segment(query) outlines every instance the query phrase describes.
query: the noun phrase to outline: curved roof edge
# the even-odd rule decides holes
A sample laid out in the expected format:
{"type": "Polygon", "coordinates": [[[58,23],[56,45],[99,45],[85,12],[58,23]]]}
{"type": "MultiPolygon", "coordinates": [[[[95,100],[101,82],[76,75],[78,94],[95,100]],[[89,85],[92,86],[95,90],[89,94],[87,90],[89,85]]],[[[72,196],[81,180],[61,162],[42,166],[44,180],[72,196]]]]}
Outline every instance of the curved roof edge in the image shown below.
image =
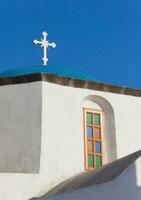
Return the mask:
{"type": "Polygon", "coordinates": [[[41,73],[42,74],[50,74],[59,75],[65,77],[81,79],[82,80],[96,81],[98,80],[94,77],[85,73],[79,72],[81,71],[74,70],[67,68],[63,67],[49,66],[33,66],[29,67],[25,67],[17,68],[5,71],[0,73],[0,77],[17,77],[22,75],[37,74],[41,73]]]}
{"type": "Polygon", "coordinates": [[[60,75],[50,74],[38,73],[34,73],[36,74],[29,74],[11,77],[0,77],[0,86],[3,85],[11,85],[25,83],[35,82],[39,81],[43,81],[60,85],[78,88],[88,89],[95,90],[112,93],[126,95],[141,97],[141,90],[132,88],[118,86],[110,84],[99,82],[95,81],[83,80],[77,78],[73,78],[65,77],[60,75]]]}
{"type": "Polygon", "coordinates": [[[48,192],[43,196],[39,198],[33,198],[29,200],[32,200],[43,199],[46,197],[53,196],[61,193],[73,191],[73,190],[85,188],[91,186],[108,182],[113,180],[119,176],[122,172],[138,159],[141,155],[141,150],[124,157],[106,165],[100,168],[99,169],[81,173],[76,176],[69,179],[59,184],[48,192]]]}

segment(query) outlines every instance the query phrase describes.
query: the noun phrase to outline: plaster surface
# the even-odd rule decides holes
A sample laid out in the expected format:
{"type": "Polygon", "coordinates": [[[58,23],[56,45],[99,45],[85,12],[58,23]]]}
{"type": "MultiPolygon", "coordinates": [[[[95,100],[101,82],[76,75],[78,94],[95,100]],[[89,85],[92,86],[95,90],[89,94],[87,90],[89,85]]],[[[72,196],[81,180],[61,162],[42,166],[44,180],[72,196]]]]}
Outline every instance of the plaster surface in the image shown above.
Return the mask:
{"type": "MultiPolygon", "coordinates": [[[[108,150],[106,151],[116,151],[116,156],[111,159],[113,160],[124,156],[141,149],[141,133],[140,135],[141,125],[140,121],[141,119],[141,98],[127,95],[116,94],[105,92],[70,87],[54,84],[43,82],[43,86],[42,119],[42,146],[41,165],[41,170],[44,172],[48,170],[53,171],[57,177],[67,174],[69,170],[75,173],[80,172],[84,170],[84,141],[83,118],[83,108],[86,104],[85,103],[85,98],[87,102],[87,97],[92,96],[95,98],[96,95],[103,98],[111,105],[114,114],[115,132],[116,145],[111,148],[117,148],[108,150]],[[50,141],[48,145],[44,145],[49,137],[50,141]],[[57,156],[52,156],[51,152],[57,152],[57,156]],[[42,163],[47,163],[44,166],[42,163]],[[57,167],[57,173],[56,170],[56,165],[57,167]]],[[[111,128],[112,120],[109,114],[109,126],[111,128]]],[[[109,132],[105,133],[110,135],[113,129],[109,128],[109,132]]],[[[111,161],[108,157],[105,163],[111,161]]],[[[103,112],[107,109],[103,107],[103,112]]],[[[93,109],[94,108],[99,108],[94,105],[93,109]]]]}
{"type": "MultiPolygon", "coordinates": [[[[41,145],[40,166],[38,174],[29,174],[21,170],[22,173],[0,173],[0,200],[27,200],[33,197],[38,197],[43,195],[53,187],[62,181],[83,171],[84,171],[84,143],[83,120],[83,107],[86,98],[90,96],[99,96],[105,99],[111,106],[113,108],[115,124],[116,144],[116,150],[115,148],[117,158],[124,156],[141,149],[141,136],[140,132],[141,128],[141,98],[139,97],[92,90],[91,89],[77,88],[59,85],[41,81],[43,82],[30,83],[7,86],[0,86],[0,105],[3,112],[0,116],[3,123],[0,124],[1,130],[8,128],[7,131],[12,130],[12,135],[17,137],[20,131],[22,135],[23,143],[20,138],[11,144],[10,151],[16,151],[11,154],[17,156],[21,150],[25,151],[29,148],[23,144],[28,139],[27,144],[31,144],[30,148],[34,148],[33,160],[36,153],[39,162],[39,155],[37,149],[40,142],[40,138],[35,136],[41,135],[41,145]],[[11,92],[14,99],[16,94],[20,91],[18,98],[12,107],[11,106],[5,107],[11,103],[11,92]],[[12,125],[5,124],[7,119],[12,120],[12,125]],[[20,151],[16,149],[19,144],[20,151]],[[21,119],[23,119],[23,126],[21,123],[21,119]],[[30,139],[34,139],[32,143],[30,139]],[[32,105],[30,103],[32,99],[32,105]],[[9,100],[5,99],[8,97],[9,100]],[[5,113],[5,108],[7,113],[5,113]]],[[[12,137],[11,135],[6,137],[3,148],[8,145],[6,141],[13,141],[12,137]]],[[[11,167],[7,167],[7,172],[11,170],[15,171],[15,165],[11,165],[11,167]]],[[[140,170],[137,170],[136,178],[140,176],[140,170]]],[[[107,156],[105,163],[111,161],[107,156]]],[[[98,107],[94,103],[90,103],[89,105],[98,107]]],[[[31,172],[31,166],[26,169],[31,172]]],[[[16,156],[15,163],[19,162],[16,156]]],[[[106,151],[113,151],[113,149],[109,149],[106,151]]],[[[28,165],[28,158],[25,163],[28,165]]],[[[0,134],[4,134],[2,130],[0,134]]],[[[108,119],[111,123],[111,118],[108,119]]]]}
{"type": "Polygon", "coordinates": [[[9,173],[12,172],[31,173],[35,173],[39,171],[40,158],[41,134],[41,109],[42,105],[41,90],[41,83],[32,83],[30,84],[25,84],[2,86],[0,88],[0,173],[5,172],[9,173]]]}
{"type": "Polygon", "coordinates": [[[139,181],[140,183],[137,183],[137,169],[140,168],[141,168],[141,159],[140,157],[137,161],[130,166],[118,177],[114,180],[108,183],[104,184],[97,185],[89,187],[82,189],[75,190],[71,192],[63,193],[62,194],[46,198],[46,197],[39,198],[38,200],[67,200],[87,200],[91,199],[95,200],[99,199],[100,200],[106,199],[107,200],[111,199],[118,200],[124,200],[126,199],[131,200],[135,199],[136,200],[140,200],[141,196],[141,176],[139,177],[139,181]]]}

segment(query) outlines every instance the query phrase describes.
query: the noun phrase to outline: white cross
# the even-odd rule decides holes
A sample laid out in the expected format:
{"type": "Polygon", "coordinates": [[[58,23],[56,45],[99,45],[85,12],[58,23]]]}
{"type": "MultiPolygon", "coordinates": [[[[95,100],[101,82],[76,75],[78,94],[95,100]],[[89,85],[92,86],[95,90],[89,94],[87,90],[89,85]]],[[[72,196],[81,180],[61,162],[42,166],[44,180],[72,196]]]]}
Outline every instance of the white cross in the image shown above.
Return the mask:
{"type": "Polygon", "coordinates": [[[56,44],[54,42],[50,43],[48,43],[50,42],[46,39],[48,35],[49,34],[44,31],[42,34],[43,35],[43,39],[40,40],[42,41],[39,41],[35,39],[33,42],[33,43],[37,45],[38,44],[42,45],[40,46],[43,47],[43,56],[42,61],[43,59],[43,65],[47,65],[48,60],[47,55],[47,49],[50,47],[55,48],[56,46],[56,44]]]}

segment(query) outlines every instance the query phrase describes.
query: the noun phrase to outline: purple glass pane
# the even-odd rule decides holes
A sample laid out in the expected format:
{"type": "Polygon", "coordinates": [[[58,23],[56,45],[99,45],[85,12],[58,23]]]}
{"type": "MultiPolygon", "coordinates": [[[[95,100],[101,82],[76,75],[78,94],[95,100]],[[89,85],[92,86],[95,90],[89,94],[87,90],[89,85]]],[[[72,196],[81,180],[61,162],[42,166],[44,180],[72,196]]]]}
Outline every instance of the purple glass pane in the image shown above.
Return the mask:
{"type": "Polygon", "coordinates": [[[89,138],[93,138],[93,128],[91,127],[87,127],[87,137],[89,138]]]}
{"type": "Polygon", "coordinates": [[[101,153],[101,142],[97,142],[97,140],[95,143],[96,153],[101,153]]]}

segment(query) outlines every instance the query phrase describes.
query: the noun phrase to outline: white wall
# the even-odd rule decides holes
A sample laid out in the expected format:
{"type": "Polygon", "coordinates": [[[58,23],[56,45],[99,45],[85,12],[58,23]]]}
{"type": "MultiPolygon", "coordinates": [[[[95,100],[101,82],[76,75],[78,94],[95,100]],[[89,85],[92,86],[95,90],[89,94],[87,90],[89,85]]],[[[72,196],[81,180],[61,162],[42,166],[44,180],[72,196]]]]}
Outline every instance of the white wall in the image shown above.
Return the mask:
{"type": "Polygon", "coordinates": [[[83,113],[82,109],[84,105],[84,100],[87,96],[92,95],[98,95],[103,97],[110,103],[113,108],[115,116],[116,131],[117,151],[117,157],[119,158],[141,149],[141,133],[140,135],[141,127],[141,97],[136,97],[116,94],[97,91],[93,91],[88,89],[82,89],[69,87],[43,82],[43,91],[42,124],[42,144],[41,165],[40,172],[43,173],[50,172],[48,179],[52,186],[56,184],[56,180],[63,180],[76,174],[80,172],[84,171],[84,146],[83,123],[83,113]]]}
{"type": "Polygon", "coordinates": [[[84,170],[84,158],[83,125],[83,112],[82,108],[84,105],[83,101],[87,96],[92,95],[98,95],[103,97],[110,103],[113,108],[115,117],[116,132],[117,150],[117,157],[119,158],[141,149],[141,122],[141,98],[126,95],[122,95],[104,92],[69,87],[52,84],[44,82],[43,87],[42,128],[42,146],[41,167],[41,171],[45,172],[49,170],[50,171],[56,171],[61,173],[56,173],[60,176],[67,174],[70,168],[71,174],[84,170]],[[54,158],[50,152],[56,152],[58,156],[54,158]],[[48,146],[44,144],[49,140],[48,146]],[[43,163],[47,162],[47,165],[43,165],[43,163]]]}
{"type": "Polygon", "coordinates": [[[67,200],[91,200],[89,199],[98,200],[103,200],[103,199],[107,200],[111,199],[118,200],[140,200],[141,198],[141,177],[140,175],[139,177],[137,173],[138,169],[141,169],[141,158],[136,161],[136,162],[129,166],[126,170],[122,172],[122,174],[112,181],[104,184],[97,185],[82,189],[75,190],[71,192],[65,193],[60,194],[52,197],[46,198],[41,198],[41,200],[67,200]],[[138,177],[138,181],[136,177],[137,175],[138,177]]]}
{"type": "MultiPolygon", "coordinates": [[[[73,87],[62,86],[45,82],[42,82],[42,111],[41,144],[40,170],[39,174],[0,174],[0,200],[26,200],[32,197],[40,196],[60,182],[84,170],[84,146],[83,123],[83,115],[82,108],[86,97],[90,95],[98,95],[103,97],[110,103],[113,108],[115,116],[117,146],[117,154],[118,158],[131,153],[141,148],[141,133],[140,135],[141,127],[141,98],[124,95],[103,92],[86,89],[72,88],[73,87]]],[[[27,84],[20,84],[28,87],[32,85],[32,82],[27,84]]],[[[32,92],[32,86],[31,88],[31,94],[32,92]]],[[[35,83],[35,85],[39,83],[35,83]]]]}
{"type": "Polygon", "coordinates": [[[41,83],[32,83],[28,84],[22,84],[14,85],[0,86],[0,172],[8,173],[13,172],[30,173],[39,172],[40,149],[41,133],[41,119],[42,97],[42,93],[41,91],[42,87],[41,83]]]}

